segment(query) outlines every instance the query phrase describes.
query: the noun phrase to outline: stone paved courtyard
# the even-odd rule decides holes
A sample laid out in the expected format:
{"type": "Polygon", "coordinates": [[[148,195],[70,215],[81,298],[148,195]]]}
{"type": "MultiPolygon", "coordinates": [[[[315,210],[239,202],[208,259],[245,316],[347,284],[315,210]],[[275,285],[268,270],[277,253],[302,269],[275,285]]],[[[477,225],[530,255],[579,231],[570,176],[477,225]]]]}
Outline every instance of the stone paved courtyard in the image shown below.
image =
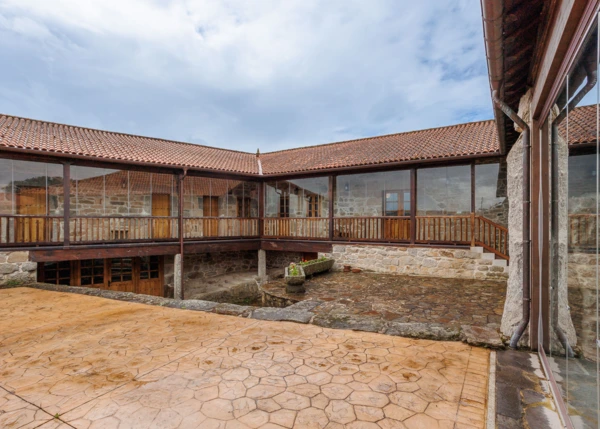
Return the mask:
{"type": "Polygon", "coordinates": [[[0,427],[7,428],[207,428],[410,428],[483,428],[485,417],[489,351],[456,342],[438,342],[322,328],[317,326],[265,321],[116,301],[96,297],[26,288],[0,290],[3,308],[0,314],[0,427]]]}
{"type": "Polygon", "coordinates": [[[423,323],[436,323],[451,326],[468,325],[495,328],[500,326],[506,292],[506,283],[502,281],[493,281],[416,277],[369,273],[359,273],[329,272],[306,280],[306,294],[286,294],[284,278],[276,279],[263,286],[264,290],[291,303],[303,300],[314,300],[324,302],[311,310],[320,315],[344,314],[368,316],[389,321],[423,323]]]}

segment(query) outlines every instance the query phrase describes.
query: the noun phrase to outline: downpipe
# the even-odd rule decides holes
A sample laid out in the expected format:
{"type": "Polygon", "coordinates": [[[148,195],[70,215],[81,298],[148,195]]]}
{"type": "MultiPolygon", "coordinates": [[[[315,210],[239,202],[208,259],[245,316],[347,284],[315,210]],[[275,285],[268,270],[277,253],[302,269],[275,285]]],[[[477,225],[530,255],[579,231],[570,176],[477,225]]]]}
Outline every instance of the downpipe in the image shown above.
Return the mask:
{"type": "Polygon", "coordinates": [[[530,233],[530,188],[531,184],[530,171],[531,150],[530,137],[530,131],[529,127],[524,120],[517,115],[507,104],[498,98],[497,90],[493,90],[492,97],[494,102],[502,111],[508,117],[522,129],[523,145],[523,288],[522,292],[523,308],[523,314],[522,319],[511,338],[509,347],[516,350],[519,341],[528,325],[530,320],[530,303],[531,299],[530,286],[530,267],[531,259],[530,250],[531,246],[530,233]]]}

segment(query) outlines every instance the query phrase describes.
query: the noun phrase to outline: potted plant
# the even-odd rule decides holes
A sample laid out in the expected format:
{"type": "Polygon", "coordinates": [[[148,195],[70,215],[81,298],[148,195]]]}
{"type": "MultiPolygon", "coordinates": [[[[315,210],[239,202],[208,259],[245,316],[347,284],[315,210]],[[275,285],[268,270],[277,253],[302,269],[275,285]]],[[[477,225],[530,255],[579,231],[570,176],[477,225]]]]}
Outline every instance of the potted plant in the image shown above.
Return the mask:
{"type": "Polygon", "coordinates": [[[331,258],[322,257],[314,260],[303,261],[299,264],[303,269],[306,276],[311,276],[318,273],[329,271],[333,267],[335,260],[331,258]]]}
{"type": "Polygon", "coordinates": [[[290,266],[285,268],[285,272],[286,290],[287,293],[305,293],[305,289],[304,284],[306,276],[302,266],[296,265],[298,264],[291,263],[290,266]]]}

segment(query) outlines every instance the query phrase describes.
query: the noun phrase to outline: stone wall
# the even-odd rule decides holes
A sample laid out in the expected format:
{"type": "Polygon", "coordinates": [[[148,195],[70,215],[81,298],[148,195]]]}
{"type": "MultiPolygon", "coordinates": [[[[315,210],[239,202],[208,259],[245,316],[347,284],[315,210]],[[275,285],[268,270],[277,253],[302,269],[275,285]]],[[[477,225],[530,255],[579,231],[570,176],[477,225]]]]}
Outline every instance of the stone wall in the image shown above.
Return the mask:
{"type": "Polygon", "coordinates": [[[333,270],[342,270],[344,265],[351,265],[352,267],[384,273],[401,274],[405,275],[450,278],[492,280],[506,280],[508,276],[507,268],[490,258],[491,254],[484,254],[464,249],[446,248],[413,248],[396,246],[344,245],[333,245],[333,253],[320,255],[332,257],[336,260],[333,270]]]}
{"type": "MultiPolygon", "coordinates": [[[[239,272],[254,271],[258,272],[258,251],[239,251],[237,252],[222,252],[204,253],[184,255],[184,284],[193,281],[205,279],[229,273],[239,272]]],[[[286,266],[291,262],[297,262],[302,260],[303,253],[291,252],[266,251],[267,263],[267,268],[271,269],[276,268],[282,268],[286,266]]],[[[165,284],[173,288],[174,276],[174,255],[167,255],[165,258],[165,284]]]]}
{"type": "Polygon", "coordinates": [[[0,285],[10,285],[25,284],[37,281],[37,263],[29,261],[29,252],[25,251],[16,251],[14,252],[0,252],[0,285]]]}
{"type": "Polygon", "coordinates": [[[570,308],[568,325],[564,319],[559,321],[559,325],[563,330],[565,326],[573,325],[576,330],[576,343],[571,337],[569,340],[574,348],[576,345],[587,359],[596,360],[596,325],[598,317],[596,304],[597,302],[596,279],[596,254],[573,253],[569,254],[568,269],[568,304],[570,308]]]}

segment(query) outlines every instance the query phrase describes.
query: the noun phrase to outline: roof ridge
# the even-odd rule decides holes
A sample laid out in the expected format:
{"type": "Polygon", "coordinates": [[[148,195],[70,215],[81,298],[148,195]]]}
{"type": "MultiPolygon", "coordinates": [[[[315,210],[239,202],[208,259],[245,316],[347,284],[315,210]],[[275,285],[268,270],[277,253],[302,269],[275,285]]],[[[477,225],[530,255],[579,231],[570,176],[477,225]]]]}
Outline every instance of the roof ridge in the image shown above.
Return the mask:
{"type": "Polygon", "coordinates": [[[255,156],[253,153],[233,149],[223,148],[188,142],[184,142],[170,139],[127,133],[116,131],[104,130],[97,128],[87,127],[68,124],[25,117],[1,113],[0,112],[0,117],[13,118],[11,119],[30,121],[38,123],[72,128],[94,132],[105,133],[136,138],[140,138],[164,142],[179,144],[189,146],[193,146],[219,150],[255,156]]]}
{"type": "Polygon", "coordinates": [[[368,140],[380,139],[400,135],[406,135],[441,129],[446,129],[455,128],[468,125],[495,121],[492,119],[485,120],[482,120],[455,124],[444,126],[432,127],[423,129],[392,133],[382,135],[358,138],[334,142],[317,144],[306,146],[284,149],[269,152],[261,153],[262,155],[266,155],[279,153],[318,147],[329,146],[348,143],[358,142],[368,140]]]}

